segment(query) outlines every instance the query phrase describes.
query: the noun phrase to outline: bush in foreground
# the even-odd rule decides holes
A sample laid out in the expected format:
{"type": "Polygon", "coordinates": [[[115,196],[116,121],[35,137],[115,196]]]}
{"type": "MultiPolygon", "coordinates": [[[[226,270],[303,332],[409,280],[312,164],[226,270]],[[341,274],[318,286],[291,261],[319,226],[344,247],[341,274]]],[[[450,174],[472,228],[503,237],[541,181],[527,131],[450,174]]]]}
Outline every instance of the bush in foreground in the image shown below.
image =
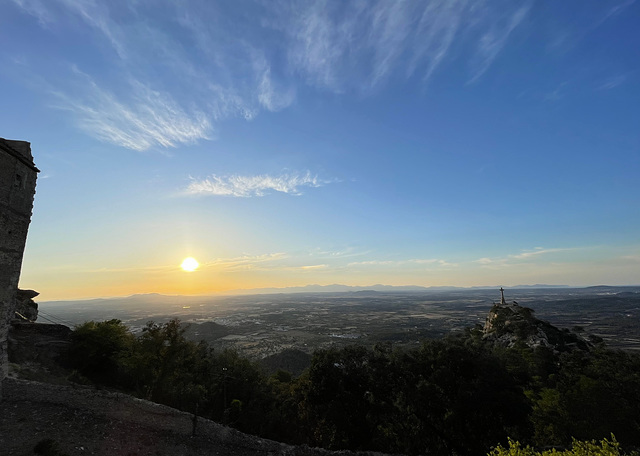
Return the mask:
{"type": "Polygon", "coordinates": [[[572,449],[562,450],[550,449],[552,450],[537,451],[528,446],[522,446],[519,442],[509,439],[509,446],[506,448],[499,446],[493,449],[488,456],[550,456],[554,455],[577,456],[637,456],[638,452],[624,453],[620,450],[620,445],[612,434],[611,440],[603,439],[599,443],[595,440],[589,441],[580,441],[573,439],[572,449]]]}

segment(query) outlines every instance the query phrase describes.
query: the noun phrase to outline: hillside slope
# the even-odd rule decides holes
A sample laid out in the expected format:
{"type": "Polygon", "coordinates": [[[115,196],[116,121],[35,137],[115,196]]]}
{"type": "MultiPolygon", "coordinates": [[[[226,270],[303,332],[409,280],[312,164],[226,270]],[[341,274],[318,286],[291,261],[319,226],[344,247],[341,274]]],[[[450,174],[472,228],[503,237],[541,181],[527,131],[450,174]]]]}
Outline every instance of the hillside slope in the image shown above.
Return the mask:
{"type": "Polygon", "coordinates": [[[123,394],[83,387],[62,386],[11,378],[4,381],[4,396],[0,404],[0,446],[3,456],[25,456],[34,454],[33,449],[43,439],[52,439],[58,443],[63,453],[67,455],[134,456],[207,456],[220,455],[255,456],[319,456],[342,455],[374,456],[380,453],[331,452],[326,450],[304,447],[296,447],[248,435],[222,425],[201,418],[197,419],[196,435],[192,437],[193,429],[193,416],[165,406],[142,400],[123,394]]]}

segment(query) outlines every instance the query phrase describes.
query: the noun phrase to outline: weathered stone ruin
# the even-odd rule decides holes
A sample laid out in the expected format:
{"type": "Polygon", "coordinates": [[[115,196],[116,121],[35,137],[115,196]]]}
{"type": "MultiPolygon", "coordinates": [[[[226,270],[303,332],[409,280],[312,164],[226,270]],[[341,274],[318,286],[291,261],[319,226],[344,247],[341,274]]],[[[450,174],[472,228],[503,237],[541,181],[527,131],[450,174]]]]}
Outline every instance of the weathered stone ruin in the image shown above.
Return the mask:
{"type": "Polygon", "coordinates": [[[32,212],[38,170],[34,164],[31,152],[30,143],[23,141],[13,141],[0,138],[0,399],[2,395],[1,384],[7,375],[8,366],[7,340],[9,328],[9,322],[14,316],[19,280],[26,240],[32,212]]]}

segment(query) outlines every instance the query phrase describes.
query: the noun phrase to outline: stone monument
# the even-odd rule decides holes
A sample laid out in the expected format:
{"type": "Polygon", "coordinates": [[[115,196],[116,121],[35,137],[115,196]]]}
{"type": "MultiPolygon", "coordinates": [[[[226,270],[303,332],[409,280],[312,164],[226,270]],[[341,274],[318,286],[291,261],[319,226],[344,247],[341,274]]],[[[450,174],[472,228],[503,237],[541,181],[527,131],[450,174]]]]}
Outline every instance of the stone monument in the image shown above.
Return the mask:
{"type": "Polygon", "coordinates": [[[13,316],[24,250],[32,212],[38,170],[34,164],[31,152],[30,143],[23,141],[14,141],[0,138],[0,399],[2,395],[2,383],[8,373],[7,340],[10,320],[13,316]]]}

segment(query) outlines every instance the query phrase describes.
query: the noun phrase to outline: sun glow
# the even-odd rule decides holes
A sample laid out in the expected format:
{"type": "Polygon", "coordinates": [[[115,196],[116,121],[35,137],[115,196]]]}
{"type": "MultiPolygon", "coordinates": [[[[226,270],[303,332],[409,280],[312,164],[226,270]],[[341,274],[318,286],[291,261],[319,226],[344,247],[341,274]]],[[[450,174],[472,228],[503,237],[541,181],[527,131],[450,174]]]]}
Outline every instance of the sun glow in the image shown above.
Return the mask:
{"type": "Polygon", "coordinates": [[[196,270],[199,266],[199,264],[197,260],[192,257],[189,257],[184,259],[181,265],[181,266],[184,271],[191,272],[196,270]]]}

